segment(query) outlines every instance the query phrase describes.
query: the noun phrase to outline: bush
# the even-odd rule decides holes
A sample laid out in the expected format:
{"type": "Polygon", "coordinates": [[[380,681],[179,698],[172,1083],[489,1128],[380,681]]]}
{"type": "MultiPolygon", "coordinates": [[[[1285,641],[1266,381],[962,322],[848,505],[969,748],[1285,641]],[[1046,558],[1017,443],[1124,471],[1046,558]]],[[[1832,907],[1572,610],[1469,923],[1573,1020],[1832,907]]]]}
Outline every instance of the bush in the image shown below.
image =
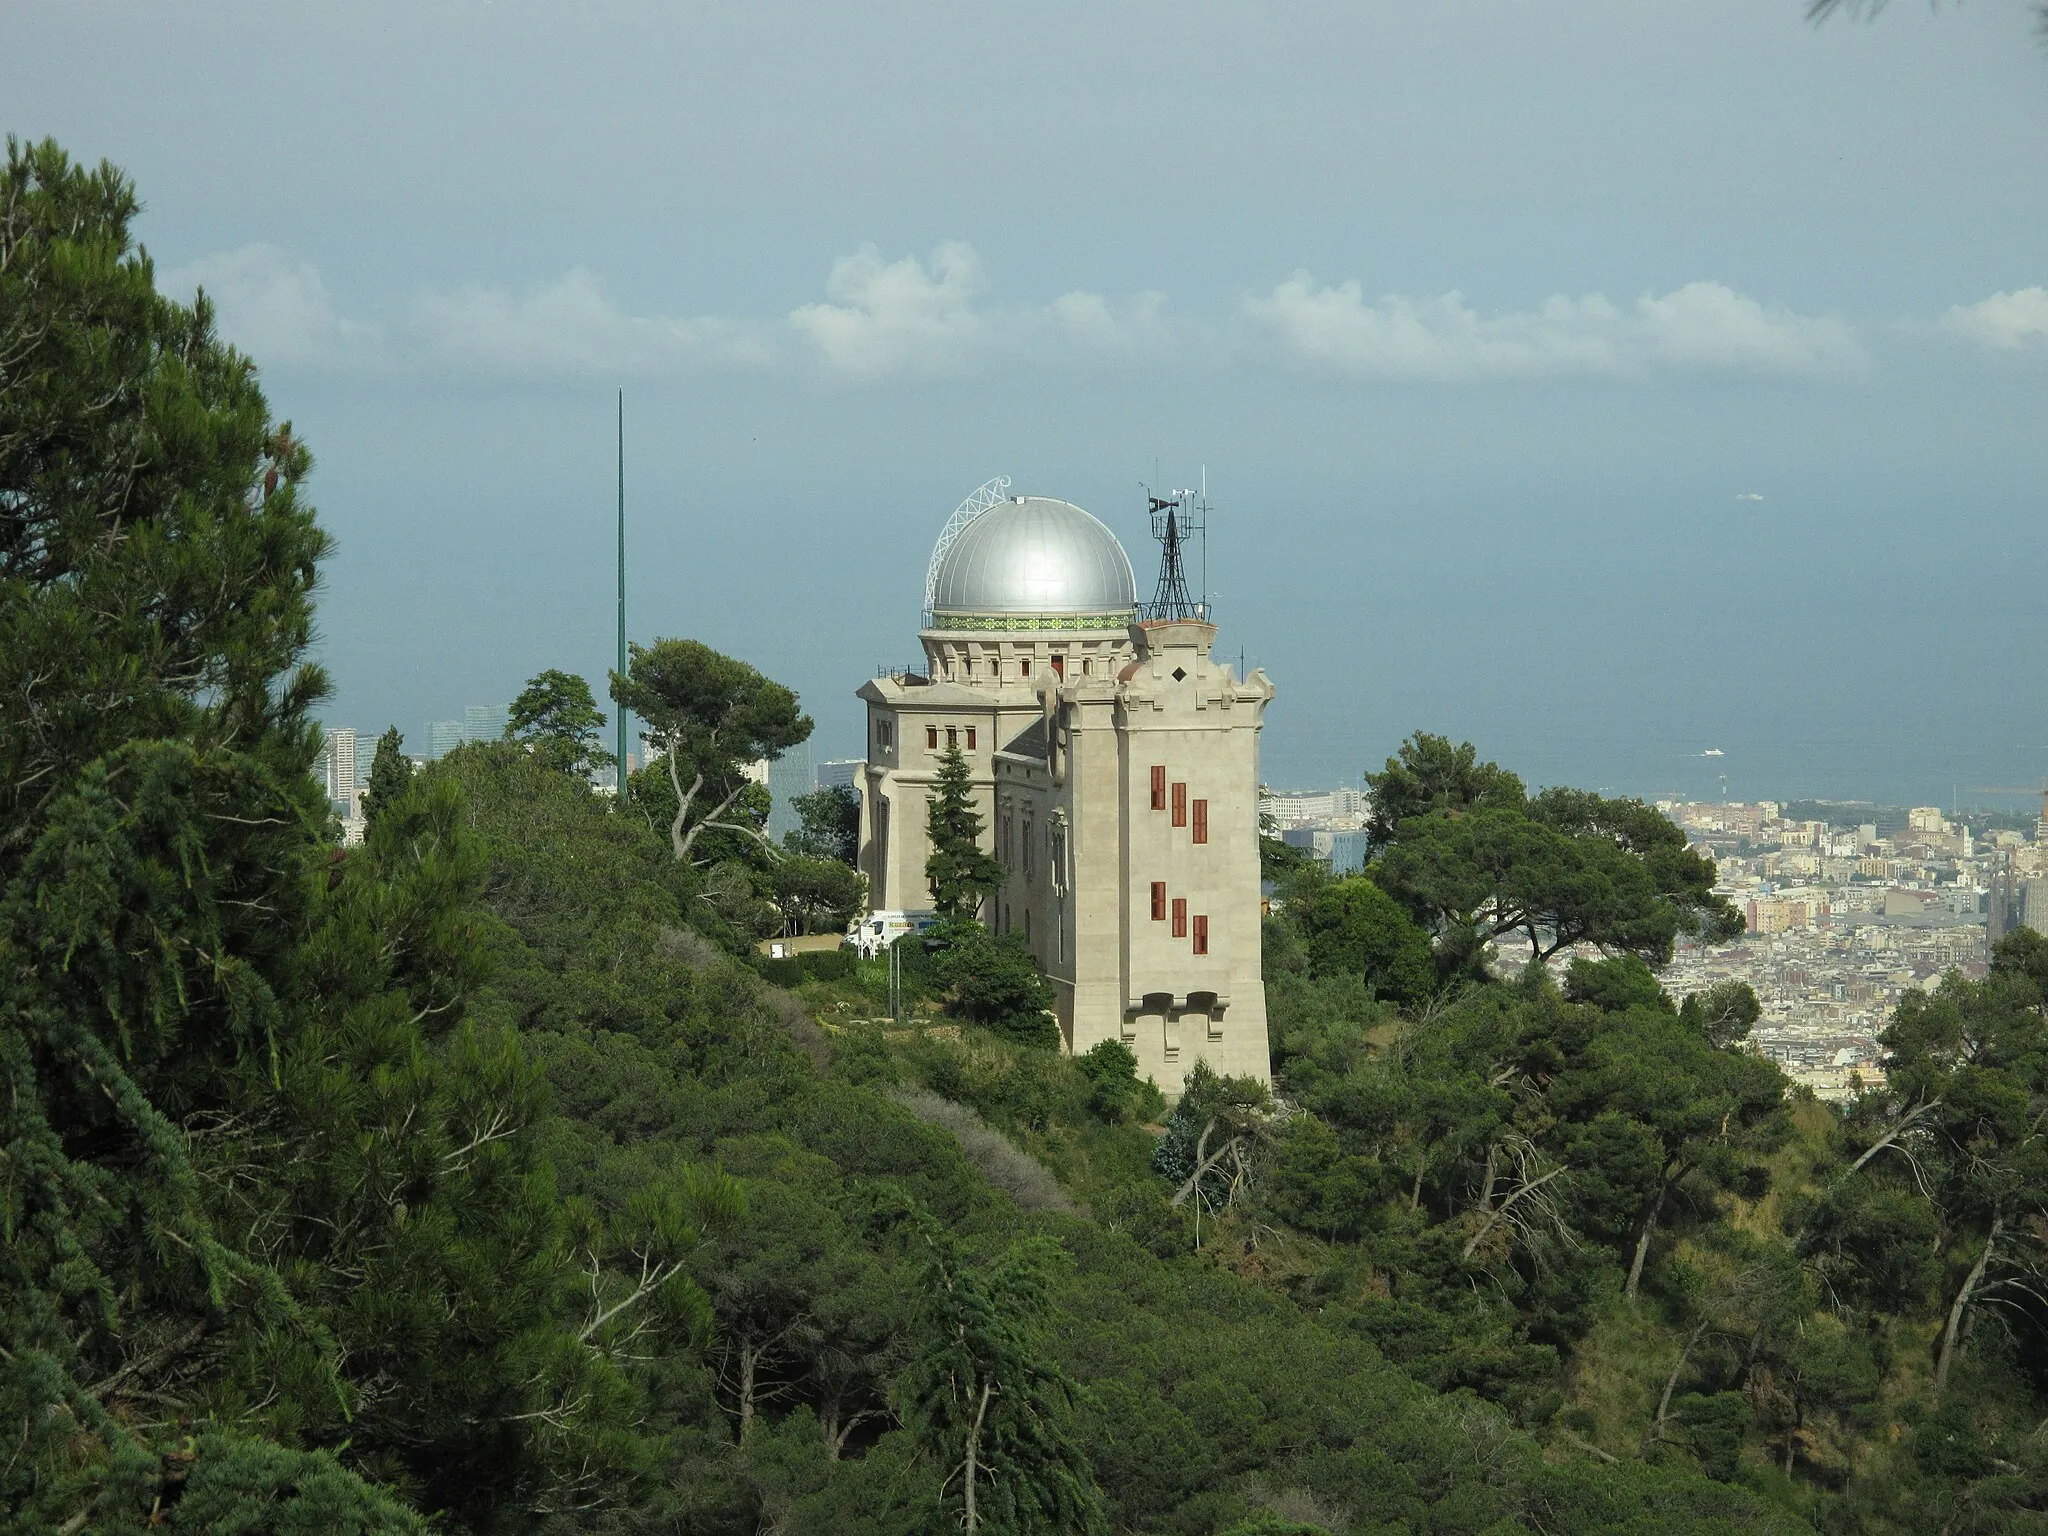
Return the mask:
{"type": "Polygon", "coordinates": [[[935,956],[938,975],[952,993],[950,1011],[1017,1044],[1057,1051],[1061,1042],[1060,1030],[1050,1014],[1054,996],[1028,949],[1015,936],[995,937],[977,924],[959,924],[948,933],[948,945],[935,956]]]}
{"type": "Polygon", "coordinates": [[[813,979],[820,981],[833,981],[850,979],[855,975],[856,952],[850,948],[843,947],[838,949],[806,953],[799,957],[804,971],[813,979]]]}
{"type": "Polygon", "coordinates": [[[752,957],[754,967],[763,978],[773,985],[792,990],[807,980],[832,981],[851,979],[856,975],[856,954],[852,949],[842,947],[834,950],[815,951],[777,958],[756,955],[752,957]]]}
{"type": "Polygon", "coordinates": [[[1089,1114],[1112,1126],[1131,1119],[1164,1113],[1164,1098],[1152,1082],[1137,1077],[1137,1062],[1133,1053],[1119,1040],[1105,1040],[1076,1058],[1076,1065],[1090,1083],[1089,1114]]]}

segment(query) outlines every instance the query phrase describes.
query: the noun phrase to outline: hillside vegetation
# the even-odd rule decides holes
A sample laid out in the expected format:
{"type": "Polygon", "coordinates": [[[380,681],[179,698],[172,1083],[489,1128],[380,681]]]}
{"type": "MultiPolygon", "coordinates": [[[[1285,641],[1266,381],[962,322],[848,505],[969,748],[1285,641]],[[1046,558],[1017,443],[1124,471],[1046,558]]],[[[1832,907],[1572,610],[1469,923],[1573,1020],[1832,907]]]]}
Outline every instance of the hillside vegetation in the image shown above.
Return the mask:
{"type": "Polygon", "coordinates": [[[325,679],[305,661],[324,537],[303,494],[312,459],[199,308],[163,301],[130,238],[131,190],[44,147],[11,146],[0,198],[0,1458],[0,1522],[20,1532],[1167,1532],[1172,1534],[2035,1531],[2048,1490],[2040,1345],[2048,944],[2017,935],[1982,985],[1952,979],[1894,1022],[1892,1083],[1841,1113],[1801,1098],[1740,1044],[1755,999],[1725,991],[1673,1007],[1654,977],[1677,933],[1727,934],[1710,867],[1635,803],[1523,786],[1466,748],[1417,737],[1382,778],[1372,878],[1333,882],[1273,850],[1285,900],[1267,935],[1276,1086],[1213,1077],[1150,1085],[1115,1043],[1070,1058],[1049,1047],[1029,964],[963,919],[906,955],[908,1018],[884,1023],[880,967],[764,978],[750,944],[763,927],[844,900],[845,878],[786,868],[729,768],[758,741],[806,729],[793,696],[729,657],[671,640],[634,654],[675,763],[623,809],[589,786],[591,701],[556,672],[513,740],[467,747],[416,776],[381,751],[366,841],[347,850],[311,773],[325,679]],[[1495,981],[1486,956],[1565,936],[1611,958],[1495,981]]]}

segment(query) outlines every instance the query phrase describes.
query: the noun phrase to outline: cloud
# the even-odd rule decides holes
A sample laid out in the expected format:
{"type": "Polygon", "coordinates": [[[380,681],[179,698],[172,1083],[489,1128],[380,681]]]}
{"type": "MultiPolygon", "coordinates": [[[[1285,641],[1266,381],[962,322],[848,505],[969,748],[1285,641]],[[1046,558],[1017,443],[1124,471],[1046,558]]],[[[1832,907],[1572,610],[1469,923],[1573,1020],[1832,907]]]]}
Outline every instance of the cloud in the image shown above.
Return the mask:
{"type": "Polygon", "coordinates": [[[1943,325],[1952,332],[1985,348],[2008,351],[2048,341],[2048,288],[2033,286],[2009,292],[2000,292],[1969,306],[1953,306],[1943,318],[1943,325]]]}
{"type": "MultiPolygon", "coordinates": [[[[1362,380],[1448,384],[1578,377],[1626,380],[1706,374],[1821,377],[1853,375],[1871,363],[1857,332],[1844,319],[1766,305],[1719,282],[1700,281],[1619,304],[1599,294],[1551,297],[1528,309],[1482,312],[1459,293],[1367,299],[1360,282],[1325,284],[1300,271],[1220,318],[1177,316],[1155,290],[1120,299],[1076,289],[1042,303],[998,304],[979,252],[959,241],[893,260],[868,245],[831,263],[823,298],[774,317],[636,314],[620,303],[597,272],[582,266],[523,290],[481,283],[419,293],[382,321],[342,317],[316,266],[269,245],[251,244],[161,274],[167,293],[203,286],[217,303],[223,333],[261,362],[338,369],[374,368],[501,378],[618,378],[724,371],[806,374],[855,383],[982,376],[1016,368],[1068,373],[1176,366],[1215,370],[1264,365],[1362,380]]],[[[2048,341],[2048,291],[2034,286],[1949,310],[1941,326],[1987,348],[2008,350],[2048,341]]]]}
{"type": "Polygon", "coordinates": [[[874,377],[902,371],[937,372],[957,370],[987,343],[988,321],[974,309],[974,300],[987,287],[978,256],[971,246],[951,241],[935,250],[929,269],[914,256],[886,264],[872,244],[835,261],[825,288],[831,302],[803,305],[789,314],[789,324],[814,344],[829,366],[853,377],[874,377]]]}
{"type": "Polygon", "coordinates": [[[889,263],[871,244],[835,261],[826,283],[828,302],[803,305],[789,313],[788,322],[829,371],[850,379],[870,380],[903,375],[927,377],[965,375],[1005,360],[1028,359],[1044,363],[1105,361],[1152,353],[1171,343],[1163,295],[1149,291],[1120,307],[1098,294],[1074,290],[1043,306],[984,307],[976,303],[989,287],[978,253],[968,243],[950,242],[938,246],[927,263],[912,255],[889,263]]]}
{"type": "Polygon", "coordinates": [[[379,326],[340,317],[318,269],[269,244],[253,243],[159,273],[159,291],[182,300],[202,288],[216,306],[218,331],[232,344],[261,363],[362,363],[374,358],[383,343],[379,326]]]}
{"type": "Polygon", "coordinates": [[[1244,313],[1286,361],[1364,378],[1459,382],[1581,375],[1633,376],[1659,372],[1740,372],[1814,374],[1854,370],[1867,360],[1851,329],[1839,318],[1807,316],[1763,305],[1717,282],[1696,282],[1622,307],[1600,295],[1550,297],[1530,311],[1480,314],[1458,292],[1418,299],[1394,295],[1369,303],[1356,280],[1326,287],[1300,271],[1265,296],[1247,300],[1244,313]]]}
{"type": "Polygon", "coordinates": [[[411,337],[428,360],[461,370],[526,377],[558,374],[618,376],[664,372],[682,365],[708,363],[760,368],[772,361],[771,350],[745,322],[712,318],[678,318],[629,315],[606,293],[601,277],[579,266],[558,279],[516,296],[504,288],[471,285],[451,293],[424,293],[413,304],[411,337]]]}

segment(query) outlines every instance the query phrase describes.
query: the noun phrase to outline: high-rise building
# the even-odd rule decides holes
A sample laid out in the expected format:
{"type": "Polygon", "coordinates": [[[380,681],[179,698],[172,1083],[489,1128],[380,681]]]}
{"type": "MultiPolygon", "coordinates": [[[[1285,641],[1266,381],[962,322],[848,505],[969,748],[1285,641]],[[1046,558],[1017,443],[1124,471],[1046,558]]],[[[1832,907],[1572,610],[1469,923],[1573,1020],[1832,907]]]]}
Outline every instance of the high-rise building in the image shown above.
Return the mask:
{"type": "Polygon", "coordinates": [[[770,837],[779,845],[787,833],[797,830],[801,826],[800,818],[792,803],[795,797],[811,793],[816,787],[810,743],[806,740],[787,750],[770,764],[767,784],[772,798],[767,830],[770,837]]]}
{"type": "Polygon", "coordinates": [[[345,819],[353,817],[354,797],[359,786],[358,751],[358,734],[353,728],[333,727],[324,729],[320,768],[327,798],[345,819]]]}
{"type": "Polygon", "coordinates": [[[509,707],[505,705],[488,705],[472,704],[465,707],[464,738],[467,742],[497,741],[503,738],[509,721],[509,707]]]}
{"type": "Polygon", "coordinates": [[[2035,875],[2024,880],[2020,887],[2021,922],[2025,926],[2048,937],[2048,875],[2035,875]]]}
{"type": "Polygon", "coordinates": [[[816,788],[837,787],[856,788],[864,765],[863,760],[829,760],[816,766],[816,788]]]}
{"type": "Polygon", "coordinates": [[[467,736],[464,721],[448,719],[428,722],[424,736],[425,754],[428,761],[437,761],[465,743],[467,736]]]}

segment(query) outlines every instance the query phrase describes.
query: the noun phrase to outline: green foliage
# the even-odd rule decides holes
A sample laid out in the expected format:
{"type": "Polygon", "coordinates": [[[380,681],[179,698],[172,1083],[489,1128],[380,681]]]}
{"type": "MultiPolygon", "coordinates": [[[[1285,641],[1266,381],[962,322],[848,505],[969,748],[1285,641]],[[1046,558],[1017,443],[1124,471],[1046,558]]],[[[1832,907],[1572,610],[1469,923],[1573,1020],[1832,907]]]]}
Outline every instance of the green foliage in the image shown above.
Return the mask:
{"type": "Polygon", "coordinates": [[[1426,815],[1453,816],[1475,809],[1521,809],[1526,797],[1521,778],[1491,762],[1480,762],[1472,743],[1453,744],[1448,738],[1419,731],[1402,743],[1380,773],[1365,775],[1372,803],[1367,825],[1369,855],[1376,856],[1397,841],[1403,823],[1426,815]]]}
{"type": "Polygon", "coordinates": [[[1428,933],[1409,918],[1399,905],[1367,877],[1331,880],[1287,908],[1296,926],[1305,936],[1311,974],[1318,977],[1360,975],[1373,995],[1405,1002],[1421,1001],[1435,989],[1436,977],[1428,933]]]}
{"type": "Polygon", "coordinates": [[[0,1430],[0,1504],[9,1530],[402,1533],[472,1531],[918,1536],[937,1530],[1569,1532],[2034,1531],[2047,1507],[2041,1237],[2048,1228],[2048,941],[2024,931],[2000,943],[1989,976],[1908,998],[1887,1029],[1888,1079],[1837,1113],[1730,1046],[1756,1017],[1753,995],[1713,988],[1674,1010],[1649,967],[1664,932],[1723,926],[1694,861],[1633,804],[1522,785],[1442,738],[1415,737],[1378,781],[1382,866],[1364,882],[1300,871],[1267,934],[1278,1094],[1196,1063],[1155,1143],[1162,1098],[1114,1039],[1074,1059],[1042,1048],[1045,990],[1026,953],[967,923],[904,951],[916,995],[947,987],[962,1028],[828,1030],[741,958],[775,890],[757,793],[730,780],[770,737],[808,728],[787,691],[704,648],[664,641],[631,679],[675,708],[664,829],[518,742],[475,744],[415,777],[385,775],[364,845],[336,850],[311,767],[321,678],[302,664],[322,538],[299,494],[309,461],[205,315],[160,301],[127,234],[136,203],[116,173],[73,168],[52,146],[10,148],[0,241],[0,393],[0,1430]],[[1498,982],[1469,965],[1488,930],[1542,939],[1587,916],[1608,959],[1498,982]],[[1386,906],[1476,876],[1479,897],[1426,903],[1457,987],[1419,986],[1414,939],[1386,906]]]}
{"type": "Polygon", "coordinates": [[[1137,1058],[1119,1039],[1103,1040],[1076,1058],[1076,1065],[1089,1084],[1088,1109],[1092,1115],[1110,1125],[1120,1124],[1132,1118],[1145,1118],[1164,1112],[1164,1100],[1155,1086],[1137,1076],[1137,1058]]]}
{"type": "Polygon", "coordinates": [[[849,865],[834,860],[790,854],[777,861],[769,873],[775,903],[782,915],[786,934],[808,934],[844,931],[851,920],[861,911],[865,896],[865,879],[849,865]]]}
{"type": "Polygon", "coordinates": [[[1198,1062],[1185,1081],[1153,1157],[1153,1167],[1173,1188],[1172,1202],[1177,1206],[1192,1199],[1197,1210],[1221,1211],[1230,1209],[1249,1188],[1256,1172],[1260,1147],[1273,1125],[1276,1105],[1266,1084],[1247,1076],[1218,1076],[1205,1060],[1198,1062]]]}
{"type": "Polygon", "coordinates": [[[809,858],[834,860],[851,866],[857,863],[860,832],[861,803],[859,793],[850,785],[828,785],[792,799],[791,804],[800,818],[800,827],[785,835],[785,845],[789,851],[809,858]]]}
{"type": "Polygon", "coordinates": [[[363,819],[366,825],[372,824],[383,811],[403,796],[413,777],[413,764],[402,752],[403,737],[394,725],[379,737],[375,750],[368,782],[361,801],[363,819]]]}
{"type": "Polygon", "coordinates": [[[1747,982],[1726,980],[1687,997],[1680,1009],[1681,1016],[1716,1046],[1733,1046],[1746,1039],[1762,1014],[1761,1002],[1747,982]]]}
{"type": "MultiPolygon", "coordinates": [[[[1627,953],[1601,962],[1575,957],[1567,968],[1563,992],[1570,1002],[1589,1004],[1606,1012],[1624,1012],[1634,1007],[1672,1011],[1672,1003],[1648,965],[1637,955],[1627,953]]],[[[1708,1031],[1695,1016],[1686,1020],[1707,1035],[1708,1031]]],[[[1714,1045],[1728,1044],[1727,1040],[1715,1038],[1714,1045]]],[[[1746,984],[1734,983],[1747,992],[1746,984]]]]}
{"type": "Polygon", "coordinates": [[[550,668],[531,678],[509,708],[506,736],[521,743],[556,770],[584,777],[615,764],[616,758],[600,745],[600,734],[608,718],[597,708],[588,683],[582,676],[550,668]]]}
{"type": "MultiPolygon", "coordinates": [[[[1988,978],[1976,984],[1952,973],[1935,992],[1905,997],[1882,1039],[1889,1052],[1886,1088],[1863,1098],[1851,1123],[1851,1136],[1868,1143],[1851,1174],[1902,1190],[1909,1179],[1940,1215],[1938,1295],[1946,1315],[1935,1353],[1935,1389],[1940,1393],[1973,1333],[1971,1321],[1987,1307],[1998,1308],[2008,1328],[2039,1346],[2048,1335],[2048,1304],[2039,1295],[2039,1279],[2048,1263],[2048,1146],[2040,1134],[2048,1099],[2048,939],[2022,928],[1998,942],[1988,978]]],[[[1866,1283],[1881,1293],[1900,1287],[1881,1259],[1866,1283]]],[[[1826,1213],[1838,1221],[1845,1211],[1838,1205],[1826,1213]]]]}
{"type": "Polygon", "coordinates": [[[808,981],[838,981],[852,978],[857,972],[856,954],[850,949],[843,949],[809,952],[778,959],[763,958],[756,961],[756,967],[765,979],[777,986],[794,988],[808,981]]]}
{"type": "MultiPolygon", "coordinates": [[[[963,1018],[1015,1042],[1044,1049],[1059,1049],[1060,1029],[1050,1013],[1054,1000],[1051,988],[1022,940],[1015,935],[995,936],[974,922],[958,922],[941,929],[942,946],[935,951],[937,979],[948,990],[949,1008],[963,1018]]],[[[908,937],[898,943],[915,946],[920,940],[908,937]]]]}
{"type": "Polygon", "coordinates": [[[774,757],[808,738],[814,723],[799,710],[796,695],[749,665],[690,639],[659,639],[650,647],[630,646],[627,674],[611,674],[611,698],[638,716],[651,747],[660,754],[673,797],[668,831],[675,860],[689,862],[701,833],[715,827],[761,838],[758,829],[730,822],[724,814],[751,785],[743,770],[760,759],[774,757]]]}
{"type": "Polygon", "coordinates": [[[974,1263],[951,1233],[927,1219],[917,1225],[928,1254],[920,1272],[915,1334],[925,1341],[898,1382],[898,1411],[920,1450],[940,1468],[942,1505],[965,1531],[1087,1533],[1105,1529],[1100,1495],[1073,1421],[1075,1389],[1045,1339],[1052,1317],[1054,1276],[1072,1262],[1058,1245],[1044,1238],[1015,1241],[992,1262],[974,1263]]]}
{"type": "Polygon", "coordinates": [[[603,1372],[560,1333],[571,1294],[551,1182],[531,1136],[536,1082],[516,1043],[463,1018],[481,970],[468,906],[479,867],[451,793],[405,789],[383,804],[365,846],[345,857],[328,846],[308,713],[324,684],[300,659],[310,634],[309,594],[325,543],[298,491],[311,459],[286,429],[272,426],[249,364],[212,339],[207,312],[159,301],[126,233],[135,202],[115,173],[79,171],[48,145],[9,153],[0,267],[9,350],[29,363],[0,388],[0,494],[7,508],[1,670],[65,660],[31,688],[10,670],[0,748],[9,772],[0,820],[0,1321],[0,1404],[13,1450],[0,1472],[0,1503],[35,1528],[141,1529],[156,1510],[205,1529],[416,1529],[417,1521],[368,1482],[471,1523],[533,1505],[570,1467],[620,1468],[603,1372]]]}
{"type": "Polygon", "coordinates": [[[1693,932],[1712,942],[1740,934],[1743,921],[1726,899],[1714,894],[1715,865],[1690,851],[1683,833],[1651,806],[1568,789],[1550,789],[1526,799],[1519,779],[1490,763],[1479,763],[1473,747],[1418,733],[1380,775],[1367,777],[1375,793],[1371,840],[1380,853],[1372,877],[1434,933],[1445,969],[1477,969],[1488,943],[1518,935],[1538,961],[1578,944],[1639,956],[1655,966],[1668,962],[1680,931],[1693,932]]]}
{"type": "Polygon", "coordinates": [[[1001,864],[981,847],[983,827],[966,762],[956,745],[944,752],[929,803],[927,827],[930,850],[925,866],[935,913],[941,924],[971,923],[978,917],[984,901],[1005,879],[1001,864]]]}

